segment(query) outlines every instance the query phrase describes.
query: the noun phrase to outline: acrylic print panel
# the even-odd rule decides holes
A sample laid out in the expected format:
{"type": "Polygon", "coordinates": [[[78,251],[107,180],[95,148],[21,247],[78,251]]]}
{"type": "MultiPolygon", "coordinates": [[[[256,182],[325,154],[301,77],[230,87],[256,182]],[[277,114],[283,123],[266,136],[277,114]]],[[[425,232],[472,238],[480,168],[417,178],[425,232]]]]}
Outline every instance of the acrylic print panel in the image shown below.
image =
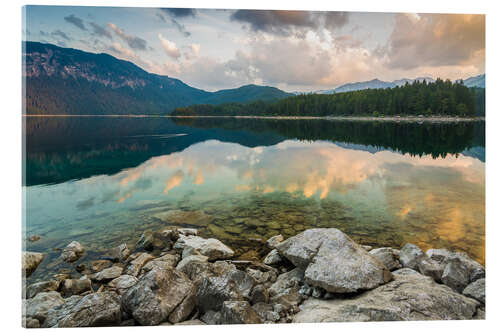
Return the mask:
{"type": "Polygon", "coordinates": [[[136,326],[183,324],[234,324],[463,319],[484,319],[485,313],[485,15],[167,8],[26,6],[23,13],[23,138],[24,142],[23,323],[26,327],[136,326]]]}

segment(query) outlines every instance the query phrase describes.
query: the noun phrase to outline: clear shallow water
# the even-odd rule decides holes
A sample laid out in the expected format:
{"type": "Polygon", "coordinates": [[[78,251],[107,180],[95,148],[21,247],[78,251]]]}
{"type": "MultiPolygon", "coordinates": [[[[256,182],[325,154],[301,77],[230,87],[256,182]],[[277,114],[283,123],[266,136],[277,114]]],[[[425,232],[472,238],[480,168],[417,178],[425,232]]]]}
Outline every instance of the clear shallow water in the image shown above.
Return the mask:
{"type": "Polygon", "coordinates": [[[157,118],[82,119],[27,118],[25,195],[25,235],[39,234],[42,238],[36,243],[25,242],[27,249],[48,252],[49,257],[34,275],[34,279],[63,266],[53,260],[60,254],[53,248],[64,247],[70,240],[79,240],[90,253],[82,261],[97,257],[111,247],[127,241],[132,246],[145,228],[160,229],[169,225],[200,227],[202,235],[221,239],[246,258],[263,256],[263,249],[259,241],[280,233],[287,237],[311,227],[337,227],[362,244],[399,247],[410,241],[424,248],[441,247],[465,251],[484,264],[484,216],[485,186],[484,163],[484,123],[446,125],[392,124],[340,124],[328,121],[281,120],[277,121],[251,120],[230,121],[214,120],[186,122],[157,118]],[[400,133],[399,141],[392,133],[400,133]]]}

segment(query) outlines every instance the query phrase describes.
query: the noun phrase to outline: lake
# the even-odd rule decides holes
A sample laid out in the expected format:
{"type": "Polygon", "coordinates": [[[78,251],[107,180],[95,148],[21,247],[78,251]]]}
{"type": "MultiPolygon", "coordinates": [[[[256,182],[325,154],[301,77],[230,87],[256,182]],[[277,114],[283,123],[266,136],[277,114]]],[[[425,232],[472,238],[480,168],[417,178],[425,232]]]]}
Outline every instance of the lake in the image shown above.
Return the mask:
{"type": "Polygon", "coordinates": [[[23,187],[25,213],[23,226],[24,238],[38,233],[42,238],[36,242],[24,242],[24,249],[45,252],[49,255],[29,279],[37,280],[66,265],[54,260],[71,240],[76,240],[86,247],[88,254],[82,261],[98,258],[110,248],[124,242],[132,247],[145,229],[157,230],[172,225],[199,228],[202,237],[215,237],[232,247],[240,258],[259,258],[267,253],[261,242],[278,233],[288,237],[312,227],[335,227],[345,232],[355,240],[364,245],[401,247],[409,241],[424,249],[441,247],[464,251],[484,265],[485,219],[485,122],[424,123],[404,122],[369,122],[317,120],[243,119],[135,117],[22,117],[25,124],[25,143],[23,187]]]}

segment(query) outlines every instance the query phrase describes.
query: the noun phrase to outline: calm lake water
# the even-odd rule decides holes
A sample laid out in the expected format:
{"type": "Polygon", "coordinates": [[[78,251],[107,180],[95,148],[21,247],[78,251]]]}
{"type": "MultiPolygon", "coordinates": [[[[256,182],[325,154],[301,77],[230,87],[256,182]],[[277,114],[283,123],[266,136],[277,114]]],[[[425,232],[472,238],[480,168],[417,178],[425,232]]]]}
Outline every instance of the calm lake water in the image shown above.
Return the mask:
{"type": "Polygon", "coordinates": [[[132,247],[144,229],[159,229],[172,225],[200,228],[202,236],[218,238],[232,247],[244,258],[260,257],[266,254],[261,241],[280,233],[288,237],[312,227],[337,227],[363,245],[400,247],[409,241],[424,248],[441,247],[464,251],[484,264],[485,216],[485,153],[484,122],[435,124],[314,120],[196,119],[101,117],[25,117],[26,127],[25,176],[22,183],[25,196],[24,237],[39,233],[42,240],[23,244],[28,250],[48,252],[48,257],[30,279],[38,279],[65,265],[54,259],[61,253],[56,251],[75,239],[87,248],[88,254],[82,262],[98,257],[111,247],[126,241],[132,247]]]}

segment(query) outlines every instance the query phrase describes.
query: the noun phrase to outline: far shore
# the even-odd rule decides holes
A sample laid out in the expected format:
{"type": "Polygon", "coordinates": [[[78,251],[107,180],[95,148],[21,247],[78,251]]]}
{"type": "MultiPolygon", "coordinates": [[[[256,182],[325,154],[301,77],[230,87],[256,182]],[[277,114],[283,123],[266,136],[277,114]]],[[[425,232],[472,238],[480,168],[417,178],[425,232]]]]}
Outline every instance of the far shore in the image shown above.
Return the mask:
{"type": "Polygon", "coordinates": [[[485,117],[462,117],[440,116],[425,117],[411,116],[389,116],[385,117],[361,116],[327,116],[323,117],[311,116],[254,116],[250,115],[232,116],[182,116],[160,115],[88,115],[66,115],[54,114],[50,115],[44,114],[23,114],[24,117],[112,117],[145,118],[224,118],[247,119],[271,119],[294,120],[316,120],[351,121],[376,121],[399,122],[462,122],[485,121],[485,117]]]}

